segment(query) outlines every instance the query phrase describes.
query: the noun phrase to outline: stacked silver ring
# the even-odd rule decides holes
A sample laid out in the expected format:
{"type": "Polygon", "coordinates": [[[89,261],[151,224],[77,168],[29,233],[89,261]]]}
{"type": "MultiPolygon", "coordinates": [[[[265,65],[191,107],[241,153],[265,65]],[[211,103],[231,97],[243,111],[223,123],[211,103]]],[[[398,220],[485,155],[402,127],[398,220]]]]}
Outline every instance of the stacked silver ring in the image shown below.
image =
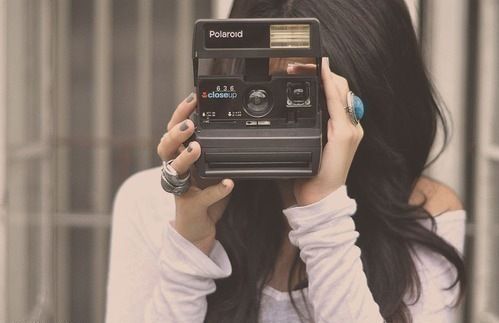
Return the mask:
{"type": "Polygon", "coordinates": [[[178,196],[182,194],[188,190],[190,186],[190,172],[184,178],[180,178],[179,174],[177,172],[171,165],[174,159],[167,161],[163,161],[161,172],[161,184],[163,189],[167,192],[172,193],[178,196]]]}

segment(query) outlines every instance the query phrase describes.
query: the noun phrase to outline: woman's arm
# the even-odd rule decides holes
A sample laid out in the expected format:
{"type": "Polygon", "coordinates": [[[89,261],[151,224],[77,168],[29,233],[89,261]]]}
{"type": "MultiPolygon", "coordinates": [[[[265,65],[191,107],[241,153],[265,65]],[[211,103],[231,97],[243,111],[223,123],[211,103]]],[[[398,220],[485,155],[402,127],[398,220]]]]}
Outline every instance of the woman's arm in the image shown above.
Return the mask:
{"type": "Polygon", "coordinates": [[[283,210],[292,229],[289,234],[290,242],[300,249],[300,256],[305,263],[308,275],[309,289],[309,299],[313,306],[315,323],[338,322],[347,322],[351,323],[364,322],[375,323],[384,321],[380,314],[378,306],[374,300],[367,284],[360,257],[360,250],[355,244],[358,234],[351,216],[356,212],[356,202],[347,195],[346,186],[343,185],[319,201],[305,206],[294,206],[283,210]]]}
{"type": "MultiPolygon", "coordinates": [[[[106,316],[106,323],[157,322],[203,322],[206,314],[206,295],[215,291],[214,278],[226,277],[231,274],[230,260],[220,243],[216,241],[209,257],[175,231],[169,222],[173,215],[163,214],[155,214],[161,211],[174,212],[174,206],[157,208],[152,206],[154,199],[150,198],[143,188],[151,184],[143,181],[143,175],[135,175],[122,185],[116,197],[113,212],[112,233],[106,316]]],[[[159,169],[154,174],[154,179],[159,178],[159,169]]],[[[164,202],[170,197],[163,192],[164,202]]]]}
{"type": "MultiPolygon", "coordinates": [[[[292,229],[289,234],[290,241],[300,249],[300,256],[306,265],[309,284],[309,298],[314,310],[315,323],[336,322],[345,322],[354,323],[363,322],[370,323],[383,322],[378,305],[374,300],[368,286],[360,257],[361,253],[355,242],[358,236],[352,217],[356,210],[356,202],[347,195],[346,185],[344,185],[315,203],[304,206],[293,206],[283,210],[292,229]]],[[[422,282],[423,298],[415,305],[410,307],[415,323],[438,322],[451,322],[455,312],[450,303],[455,299],[455,288],[449,291],[442,290],[454,276],[448,265],[441,259],[438,263],[433,257],[426,255],[421,249],[418,265],[418,269],[422,282]]]]}
{"type": "Polygon", "coordinates": [[[216,288],[214,279],[226,277],[231,274],[231,266],[227,255],[220,242],[216,240],[213,248],[208,256],[197,247],[181,235],[168,223],[163,239],[163,244],[158,263],[160,274],[160,279],[154,288],[152,296],[147,304],[144,322],[204,322],[207,310],[206,296],[214,292],[216,288]]]}

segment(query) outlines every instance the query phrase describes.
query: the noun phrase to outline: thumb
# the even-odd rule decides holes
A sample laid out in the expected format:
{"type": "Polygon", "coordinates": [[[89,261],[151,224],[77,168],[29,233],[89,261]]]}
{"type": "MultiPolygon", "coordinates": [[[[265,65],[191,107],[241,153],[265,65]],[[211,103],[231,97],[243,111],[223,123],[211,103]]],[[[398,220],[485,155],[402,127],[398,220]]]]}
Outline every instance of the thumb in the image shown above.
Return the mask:
{"type": "Polygon", "coordinates": [[[232,190],[234,186],[234,182],[230,179],[225,179],[217,184],[210,186],[199,192],[199,201],[203,206],[208,207],[227,196],[232,190]]]}

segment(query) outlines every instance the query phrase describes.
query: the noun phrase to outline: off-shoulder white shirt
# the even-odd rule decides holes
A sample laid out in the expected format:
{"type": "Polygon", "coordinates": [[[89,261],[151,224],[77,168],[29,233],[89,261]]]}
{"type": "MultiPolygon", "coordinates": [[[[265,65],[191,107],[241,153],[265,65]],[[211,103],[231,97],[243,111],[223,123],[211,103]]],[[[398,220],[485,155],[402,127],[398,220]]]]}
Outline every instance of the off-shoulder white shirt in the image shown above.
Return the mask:
{"type": "MultiPolygon", "coordinates": [[[[133,175],[123,184],[116,195],[113,211],[111,247],[107,295],[106,323],[155,322],[175,322],[196,323],[204,321],[207,308],[206,296],[216,290],[214,279],[230,276],[232,268],[224,248],[217,239],[209,257],[182,236],[170,225],[175,215],[174,196],[163,191],[160,185],[160,168],[155,168],[133,175]]],[[[292,206],[283,210],[292,230],[288,234],[291,243],[300,249],[300,256],[306,265],[309,286],[303,289],[312,315],[310,322],[320,323],[331,322],[351,323],[362,322],[370,323],[383,322],[379,309],[369,289],[360,258],[361,250],[354,244],[358,236],[352,217],[356,210],[356,202],[348,196],[346,186],[342,186],[319,201],[306,206],[292,206]]],[[[422,285],[422,295],[417,303],[409,307],[415,323],[455,322],[456,311],[452,306],[457,297],[458,289],[444,290],[455,278],[455,269],[442,257],[417,246],[414,257],[422,285]]],[[[291,323],[300,322],[286,292],[279,291],[267,285],[264,289],[259,317],[261,323],[291,323]]],[[[462,253],[464,245],[465,210],[457,210],[444,213],[435,218],[437,225],[437,233],[462,253]]],[[[292,291],[303,314],[307,313],[299,291],[292,291]]]]}

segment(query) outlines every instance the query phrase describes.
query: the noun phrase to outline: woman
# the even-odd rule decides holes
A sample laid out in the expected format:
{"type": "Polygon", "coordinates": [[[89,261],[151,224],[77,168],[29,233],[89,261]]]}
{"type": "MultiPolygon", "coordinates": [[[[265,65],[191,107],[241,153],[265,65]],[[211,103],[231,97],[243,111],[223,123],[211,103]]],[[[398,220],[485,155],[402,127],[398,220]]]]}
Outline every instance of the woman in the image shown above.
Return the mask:
{"type": "MultiPolygon", "coordinates": [[[[132,177],[122,186],[115,200],[108,291],[107,322],[411,322],[453,322],[456,304],[462,299],[465,283],[462,255],[464,236],[465,212],[458,198],[448,187],[422,175],[440,120],[447,135],[446,124],[426,76],[408,11],[403,0],[273,0],[261,1],[235,1],[230,17],[315,17],[320,19],[324,51],[330,59],[324,59],[322,74],[329,115],[327,141],[317,176],[307,180],[253,181],[237,181],[225,179],[217,183],[194,182],[188,191],[178,196],[165,193],[159,186],[159,169],[148,170],[132,177]],[[344,108],[349,90],[355,92],[367,104],[366,112],[359,124],[352,123],[344,108]]],[[[171,165],[183,177],[199,157],[202,149],[196,141],[184,147],[183,143],[192,133],[195,125],[187,118],[195,110],[196,98],[191,94],[176,109],[158,146],[158,154],[164,161],[174,159],[171,165]]],[[[315,67],[311,65],[289,64],[288,74],[315,67]]]]}

